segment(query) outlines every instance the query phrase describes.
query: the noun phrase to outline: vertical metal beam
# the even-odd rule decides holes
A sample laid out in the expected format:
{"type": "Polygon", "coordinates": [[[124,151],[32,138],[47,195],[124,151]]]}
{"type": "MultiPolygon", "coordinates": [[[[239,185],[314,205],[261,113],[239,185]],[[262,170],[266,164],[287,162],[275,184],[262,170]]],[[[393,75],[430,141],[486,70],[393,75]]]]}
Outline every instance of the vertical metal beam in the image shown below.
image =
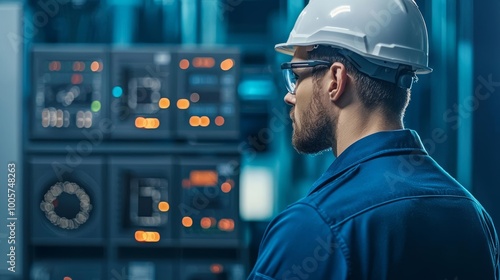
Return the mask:
{"type": "Polygon", "coordinates": [[[22,11],[22,3],[0,3],[0,50],[2,67],[0,67],[0,86],[2,91],[0,95],[0,114],[2,120],[0,144],[0,217],[1,224],[0,237],[0,259],[3,268],[0,272],[0,279],[22,279],[23,265],[23,237],[22,224],[23,220],[22,211],[23,196],[22,173],[23,169],[22,156],[22,117],[22,56],[23,52],[22,11]],[[9,177],[13,183],[9,188],[9,177]],[[8,227],[10,223],[14,223],[14,227],[8,227]],[[8,193],[8,188],[14,191],[8,193]],[[10,205],[8,198],[11,198],[10,205]],[[7,270],[12,267],[11,271],[7,270]]]}

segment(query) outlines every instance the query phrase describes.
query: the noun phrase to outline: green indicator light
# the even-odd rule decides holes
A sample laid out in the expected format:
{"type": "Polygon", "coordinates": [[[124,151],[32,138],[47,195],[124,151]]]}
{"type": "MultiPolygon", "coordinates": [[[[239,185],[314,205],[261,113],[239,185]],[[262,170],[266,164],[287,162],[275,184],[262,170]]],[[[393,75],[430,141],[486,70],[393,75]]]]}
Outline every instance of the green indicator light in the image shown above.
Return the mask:
{"type": "Polygon", "coordinates": [[[101,102],[99,101],[93,101],[91,104],[91,109],[93,112],[97,112],[100,111],[101,107],[101,102]]]}

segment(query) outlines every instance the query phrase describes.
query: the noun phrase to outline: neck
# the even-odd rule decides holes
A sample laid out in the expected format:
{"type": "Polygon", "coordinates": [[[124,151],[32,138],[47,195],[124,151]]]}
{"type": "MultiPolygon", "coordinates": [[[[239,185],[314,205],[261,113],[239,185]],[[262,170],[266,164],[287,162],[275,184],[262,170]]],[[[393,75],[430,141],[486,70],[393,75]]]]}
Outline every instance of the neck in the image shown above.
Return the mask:
{"type": "Polygon", "coordinates": [[[401,120],[395,121],[390,121],[381,110],[369,110],[359,107],[352,110],[346,111],[339,115],[337,125],[335,132],[335,136],[336,141],[333,145],[332,149],[334,153],[335,157],[337,157],[355,142],[369,135],[382,131],[386,131],[402,129],[404,128],[401,120]]]}

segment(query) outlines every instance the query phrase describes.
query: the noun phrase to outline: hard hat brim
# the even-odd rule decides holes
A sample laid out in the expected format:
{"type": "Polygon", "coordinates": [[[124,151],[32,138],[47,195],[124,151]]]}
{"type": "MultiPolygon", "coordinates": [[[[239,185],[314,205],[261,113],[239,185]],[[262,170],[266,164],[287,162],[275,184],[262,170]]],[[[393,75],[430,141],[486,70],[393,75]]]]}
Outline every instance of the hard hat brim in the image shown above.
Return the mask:
{"type": "MultiPolygon", "coordinates": [[[[275,51],[288,55],[293,56],[295,52],[297,46],[311,46],[311,44],[297,44],[291,45],[288,43],[281,43],[275,45],[275,51]]],[[[394,63],[406,64],[407,65],[412,66],[416,74],[427,74],[432,72],[433,70],[432,68],[421,65],[412,64],[404,63],[398,61],[394,61],[394,63]]],[[[376,59],[380,59],[380,58],[368,56],[365,54],[363,55],[369,57],[367,58],[376,59]]]]}

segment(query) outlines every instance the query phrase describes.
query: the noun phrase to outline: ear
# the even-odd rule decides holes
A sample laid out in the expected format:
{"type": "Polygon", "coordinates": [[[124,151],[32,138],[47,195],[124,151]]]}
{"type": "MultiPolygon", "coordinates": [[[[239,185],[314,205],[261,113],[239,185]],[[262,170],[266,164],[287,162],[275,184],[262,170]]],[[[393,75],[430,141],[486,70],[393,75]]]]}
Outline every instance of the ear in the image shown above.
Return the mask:
{"type": "Polygon", "coordinates": [[[330,68],[329,75],[329,79],[330,79],[328,87],[328,91],[330,100],[334,102],[338,101],[342,95],[345,91],[348,76],[347,75],[347,71],[344,65],[339,62],[335,62],[330,68]]]}

